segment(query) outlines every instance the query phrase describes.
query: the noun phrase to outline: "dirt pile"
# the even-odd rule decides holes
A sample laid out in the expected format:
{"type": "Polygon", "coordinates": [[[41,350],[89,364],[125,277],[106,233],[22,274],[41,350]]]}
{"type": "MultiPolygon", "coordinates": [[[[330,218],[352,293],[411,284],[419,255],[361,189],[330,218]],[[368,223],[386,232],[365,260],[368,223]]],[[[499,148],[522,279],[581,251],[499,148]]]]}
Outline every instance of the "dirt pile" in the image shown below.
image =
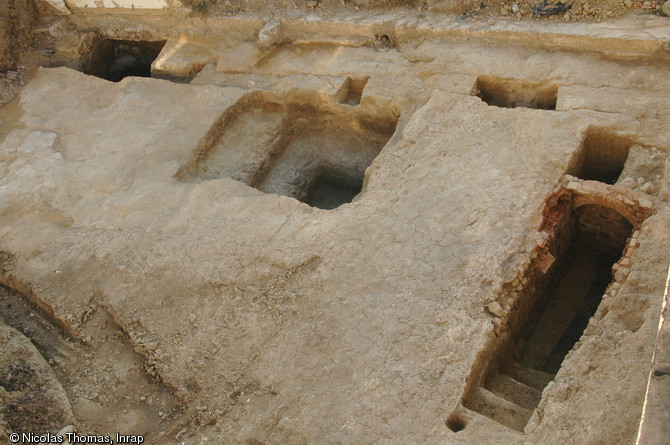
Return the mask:
{"type": "Polygon", "coordinates": [[[32,41],[32,35],[31,30],[37,20],[37,9],[33,0],[8,0],[0,3],[0,71],[5,71],[15,67],[19,53],[27,48],[32,41]]]}

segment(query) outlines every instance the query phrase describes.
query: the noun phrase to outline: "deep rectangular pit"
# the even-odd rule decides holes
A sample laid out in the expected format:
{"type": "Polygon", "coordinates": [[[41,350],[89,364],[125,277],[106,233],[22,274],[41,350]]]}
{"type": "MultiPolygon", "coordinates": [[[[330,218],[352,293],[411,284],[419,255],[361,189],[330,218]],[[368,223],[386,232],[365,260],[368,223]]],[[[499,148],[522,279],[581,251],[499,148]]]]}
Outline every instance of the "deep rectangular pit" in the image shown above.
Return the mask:
{"type": "MultiPolygon", "coordinates": [[[[612,267],[621,257],[633,227],[629,221],[616,211],[601,205],[587,204],[571,210],[569,201],[562,201],[545,219],[557,221],[555,234],[548,247],[548,252],[531,263],[526,283],[520,292],[516,315],[509,317],[504,344],[493,354],[498,356],[490,362],[492,366],[484,376],[482,383],[464,397],[463,406],[513,429],[522,431],[540,400],[543,389],[554,378],[567,354],[581,337],[591,318],[595,313],[608,286],[612,281],[612,267]],[[550,258],[548,269],[542,266],[550,258]]],[[[463,420],[456,412],[447,420],[457,427],[464,428],[463,420]]]]}
{"type": "Polygon", "coordinates": [[[552,374],[557,373],[564,358],[581,336],[588,323],[590,317],[594,315],[604,293],[612,278],[611,267],[620,257],[603,253],[586,244],[574,240],[566,256],[565,263],[556,274],[539,301],[546,301],[546,305],[534,322],[529,324],[526,343],[520,355],[519,362],[523,366],[552,374]]]}
{"type": "Polygon", "coordinates": [[[264,192],[289,196],[315,207],[330,210],[351,201],[360,193],[365,177],[365,171],[394,133],[398,116],[389,110],[361,109],[330,102],[317,95],[302,97],[298,100],[278,96],[265,92],[256,92],[243,98],[219,119],[194,155],[194,159],[183,167],[175,176],[182,181],[195,182],[227,176],[243,182],[264,192]]]}
{"type": "Polygon", "coordinates": [[[571,163],[568,173],[579,178],[587,180],[595,180],[610,184],[614,184],[622,173],[632,142],[629,137],[621,136],[611,130],[605,128],[589,127],[586,132],[579,150],[571,163]]]}
{"type": "Polygon", "coordinates": [[[117,82],[128,76],[151,77],[151,65],[158,56],[165,45],[167,41],[137,41],[102,38],[92,46],[82,63],[82,71],[86,74],[93,75],[110,81],[117,82]]]}
{"type": "Polygon", "coordinates": [[[516,79],[481,75],[477,79],[475,88],[477,92],[476,95],[489,105],[507,108],[523,107],[528,108],[551,110],[555,110],[557,101],[558,86],[545,82],[533,82],[516,79]]]}

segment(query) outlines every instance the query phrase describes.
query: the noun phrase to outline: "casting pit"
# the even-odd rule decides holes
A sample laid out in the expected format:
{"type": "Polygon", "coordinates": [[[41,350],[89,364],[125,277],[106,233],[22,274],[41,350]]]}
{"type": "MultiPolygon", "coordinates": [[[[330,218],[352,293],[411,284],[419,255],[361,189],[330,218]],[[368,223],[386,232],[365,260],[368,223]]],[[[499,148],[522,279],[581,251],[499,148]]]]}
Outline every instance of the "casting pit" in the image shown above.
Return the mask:
{"type": "MultiPolygon", "coordinates": [[[[648,212],[633,204],[623,204],[633,202],[629,190],[590,181],[583,186],[588,192],[581,192],[581,185],[575,186],[579,192],[558,191],[548,199],[539,233],[545,236],[528,268],[507,285],[506,293],[515,301],[507,310],[506,325],[499,325],[495,348],[488,356],[489,362],[473,370],[473,379],[481,382],[466,390],[462,406],[522,433],[542,397],[543,390],[559,371],[565,358],[582,336],[611,285],[622,276],[614,275],[620,264],[630,265],[630,257],[636,245],[631,239],[648,212]],[[608,203],[604,197],[615,200],[608,203]]],[[[464,419],[456,410],[450,417],[453,424],[455,418],[464,419]]]]}
{"type": "Polygon", "coordinates": [[[606,207],[595,205],[584,205],[573,211],[563,233],[558,234],[555,255],[557,263],[554,267],[556,271],[537,303],[540,308],[538,317],[527,324],[526,333],[521,335],[525,344],[520,355],[519,363],[525,367],[553,374],[557,373],[564,358],[581,336],[590,319],[594,315],[604,293],[612,279],[612,267],[622,255],[627,240],[632,234],[632,224],[617,212],[606,207]]]}
{"type": "Polygon", "coordinates": [[[167,41],[158,41],[154,42],[142,41],[119,40],[104,38],[94,45],[82,65],[82,71],[86,74],[93,75],[110,81],[117,82],[128,76],[151,77],[151,65],[158,56],[165,45],[167,41]]]}
{"type": "Polygon", "coordinates": [[[572,163],[569,173],[582,179],[595,180],[609,184],[614,184],[621,174],[627,159],[630,148],[632,144],[630,138],[619,135],[615,132],[605,128],[589,127],[584,136],[581,147],[572,163]]]}
{"type": "Polygon", "coordinates": [[[476,95],[489,105],[507,108],[513,108],[520,107],[551,110],[555,110],[557,101],[558,90],[558,86],[545,82],[533,82],[516,79],[482,75],[477,78],[475,89],[477,93],[476,95]]]}
{"type": "Polygon", "coordinates": [[[373,108],[362,109],[334,103],[315,94],[305,97],[281,96],[266,92],[257,91],[242,98],[215,123],[194,154],[194,158],[177,173],[177,179],[187,182],[197,182],[225,177],[231,177],[266,193],[274,193],[292,197],[315,207],[330,210],[353,200],[361,192],[366,170],[394,133],[399,113],[373,108]]]}

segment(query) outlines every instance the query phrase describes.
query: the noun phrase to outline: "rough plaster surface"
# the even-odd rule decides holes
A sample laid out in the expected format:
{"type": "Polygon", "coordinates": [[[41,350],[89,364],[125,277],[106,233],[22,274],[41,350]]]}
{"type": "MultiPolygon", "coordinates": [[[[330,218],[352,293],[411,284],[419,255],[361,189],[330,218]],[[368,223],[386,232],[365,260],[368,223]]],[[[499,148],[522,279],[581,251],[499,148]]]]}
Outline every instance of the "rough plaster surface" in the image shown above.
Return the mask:
{"type": "Polygon", "coordinates": [[[40,69],[16,102],[2,109],[0,128],[0,249],[5,253],[1,279],[50,312],[75,339],[88,329],[87,310],[107,310],[164,385],[175,393],[184,407],[172,415],[166,439],[186,442],[351,443],[394,442],[455,443],[631,443],[637,433],[668,265],[668,176],[663,174],[654,193],[633,192],[653,203],[653,213],[643,224],[628,278],[592,323],[543,394],[533,426],[523,435],[476,415],[461,433],[450,432],[444,421],[458,407],[477,356],[495,334],[495,317],[485,308],[529,259],[538,217],[548,197],[565,174],[589,126],[608,127],[665,154],[668,140],[667,61],[642,66],[585,53],[549,52],[526,46],[503,48],[484,43],[426,40],[390,49],[339,46],[334,43],[257,48],[252,42],[195,38],[196,50],[183,38],[168,44],[153,69],[177,76],[191,75],[194,62],[210,63],[188,85],[155,79],[127,78],[115,84],[65,68],[40,69]],[[344,77],[369,75],[359,107],[373,115],[391,107],[399,112],[395,133],[366,172],[362,195],[333,211],[319,210],[285,196],[266,194],[226,176],[197,182],[180,182],[174,175],[192,160],[202,141],[225,111],[258,88],[300,96],[300,88],[319,92],[321,100],[337,103],[344,77]],[[491,107],[472,94],[478,74],[538,81],[548,78],[560,85],[557,111],[491,107]]]}

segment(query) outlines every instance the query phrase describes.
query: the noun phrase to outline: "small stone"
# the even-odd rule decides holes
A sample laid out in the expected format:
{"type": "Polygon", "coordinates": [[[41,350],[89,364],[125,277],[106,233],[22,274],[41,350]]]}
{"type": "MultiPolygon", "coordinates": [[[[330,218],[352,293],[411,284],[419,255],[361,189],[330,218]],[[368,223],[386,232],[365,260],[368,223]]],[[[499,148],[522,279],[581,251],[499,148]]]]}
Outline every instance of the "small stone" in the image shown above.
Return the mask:
{"type": "Polygon", "coordinates": [[[614,277],[617,282],[622,283],[624,282],[629,273],[629,269],[621,268],[619,268],[616,272],[614,277]]]}
{"type": "Polygon", "coordinates": [[[500,304],[496,301],[489,303],[488,308],[489,311],[494,315],[501,318],[505,316],[505,312],[500,304]]]}
{"type": "Polygon", "coordinates": [[[140,401],[144,402],[146,399],[146,397],[145,396],[141,396],[140,399],[140,401]]]}
{"type": "Polygon", "coordinates": [[[642,5],[644,9],[645,8],[651,8],[652,4],[651,1],[647,0],[645,1],[644,1],[642,5]]]}
{"type": "Polygon", "coordinates": [[[655,192],[655,188],[653,184],[650,182],[648,182],[641,186],[640,190],[645,193],[648,194],[652,194],[655,192]]]}
{"type": "Polygon", "coordinates": [[[509,10],[507,8],[503,7],[502,9],[501,7],[500,13],[502,16],[506,16],[509,15],[509,10]]]}
{"type": "Polygon", "coordinates": [[[635,187],[636,184],[634,179],[630,177],[626,177],[617,184],[620,185],[624,187],[631,188],[635,187]]]}
{"type": "Polygon", "coordinates": [[[570,21],[570,14],[567,14],[567,13],[563,16],[563,20],[566,22],[570,21]]]}
{"type": "Polygon", "coordinates": [[[17,78],[18,72],[13,70],[8,70],[6,74],[7,78],[13,80],[17,78]]]}
{"type": "Polygon", "coordinates": [[[670,0],[667,0],[663,5],[661,11],[664,14],[668,16],[670,16],[670,0]]]}
{"type": "Polygon", "coordinates": [[[520,11],[520,8],[516,3],[512,5],[512,12],[516,14],[517,13],[520,11]]]}
{"type": "Polygon", "coordinates": [[[632,8],[633,6],[633,1],[631,0],[624,0],[624,5],[628,8],[632,8]]]}
{"type": "Polygon", "coordinates": [[[649,209],[652,207],[652,202],[649,200],[642,198],[641,197],[638,201],[640,206],[644,208],[649,209]]]}
{"type": "MultiPolygon", "coordinates": [[[[581,189],[580,182],[576,181],[570,181],[567,186],[566,188],[570,190],[579,190],[581,189]]],[[[569,14],[567,14],[564,16],[564,20],[567,15],[569,21],[569,14]]]]}
{"type": "Polygon", "coordinates": [[[272,19],[261,29],[258,35],[258,39],[257,44],[258,48],[262,50],[267,49],[279,43],[281,36],[281,22],[276,19],[272,19]]]}

